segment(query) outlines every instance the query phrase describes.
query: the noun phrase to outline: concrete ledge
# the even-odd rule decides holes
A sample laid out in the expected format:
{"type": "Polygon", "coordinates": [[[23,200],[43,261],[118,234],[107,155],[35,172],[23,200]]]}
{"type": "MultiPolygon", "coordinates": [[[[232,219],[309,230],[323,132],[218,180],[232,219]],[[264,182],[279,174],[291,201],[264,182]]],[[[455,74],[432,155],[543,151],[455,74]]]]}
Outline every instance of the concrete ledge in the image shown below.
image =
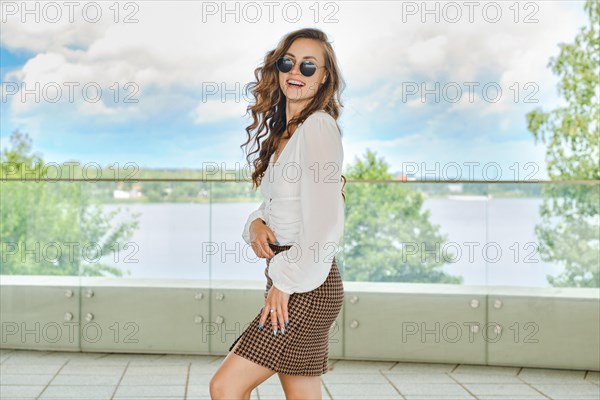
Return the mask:
{"type": "MultiPolygon", "coordinates": [[[[416,362],[600,370],[600,290],[592,288],[542,288],[370,282],[344,282],[345,294],[344,307],[330,331],[330,357],[351,360],[407,361],[416,362]]],[[[264,305],[264,281],[134,279],[90,277],[38,276],[0,276],[0,320],[2,327],[1,348],[34,349],[97,352],[156,353],[224,355],[231,344],[264,305]],[[57,339],[51,335],[56,329],[61,334],[57,339]],[[90,334],[96,330],[102,334],[96,338],[90,334]]]]}

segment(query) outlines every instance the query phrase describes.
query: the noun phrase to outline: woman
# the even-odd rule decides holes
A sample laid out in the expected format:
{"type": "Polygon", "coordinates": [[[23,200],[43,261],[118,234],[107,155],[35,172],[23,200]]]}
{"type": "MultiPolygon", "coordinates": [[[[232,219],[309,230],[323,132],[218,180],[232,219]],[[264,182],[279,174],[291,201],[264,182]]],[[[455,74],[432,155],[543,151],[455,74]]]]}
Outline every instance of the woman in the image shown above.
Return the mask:
{"type": "Polygon", "coordinates": [[[302,29],[286,35],[275,49],[267,53],[263,66],[255,70],[256,83],[252,92],[257,102],[249,107],[254,121],[247,129],[249,143],[252,138],[250,132],[258,127],[255,139],[259,156],[254,160],[253,187],[260,185],[264,200],[259,208],[248,217],[242,236],[259,258],[266,258],[265,275],[267,279],[264,306],[248,327],[232,344],[229,353],[209,384],[212,399],[250,399],[251,390],[277,372],[287,398],[315,399],[321,397],[320,375],[327,372],[329,331],[343,304],[344,289],[334,255],[339,249],[344,223],[344,178],[341,174],[343,153],[340,131],[336,121],[339,115],[339,95],[343,84],[334,52],[325,34],[317,29],[302,29]],[[267,136],[263,143],[258,140],[267,136]]]}

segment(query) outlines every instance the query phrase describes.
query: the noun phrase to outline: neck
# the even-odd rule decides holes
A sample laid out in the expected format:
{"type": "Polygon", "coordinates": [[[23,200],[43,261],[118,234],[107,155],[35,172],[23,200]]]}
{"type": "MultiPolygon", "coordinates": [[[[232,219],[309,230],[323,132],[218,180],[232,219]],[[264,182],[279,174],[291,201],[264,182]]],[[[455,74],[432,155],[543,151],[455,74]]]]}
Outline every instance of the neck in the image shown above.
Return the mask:
{"type": "Polygon", "coordinates": [[[291,119],[297,116],[301,113],[308,103],[308,100],[296,101],[294,100],[290,101],[289,98],[286,102],[286,127],[287,125],[291,119]]]}

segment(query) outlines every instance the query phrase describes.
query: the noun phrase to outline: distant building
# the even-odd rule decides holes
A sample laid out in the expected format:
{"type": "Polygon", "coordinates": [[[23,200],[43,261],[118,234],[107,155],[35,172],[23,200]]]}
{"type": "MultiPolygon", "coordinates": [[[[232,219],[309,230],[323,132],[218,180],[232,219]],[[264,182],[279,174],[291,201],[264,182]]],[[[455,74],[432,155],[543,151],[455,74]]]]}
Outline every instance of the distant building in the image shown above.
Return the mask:
{"type": "Polygon", "coordinates": [[[395,180],[406,181],[416,181],[416,178],[413,176],[409,176],[401,174],[399,174],[394,177],[395,180]]]}
{"type": "Polygon", "coordinates": [[[449,184],[448,183],[447,188],[450,192],[455,192],[460,193],[458,192],[463,192],[463,185],[461,184],[449,184]]]}
{"type": "Polygon", "coordinates": [[[137,184],[130,190],[115,189],[113,192],[113,198],[118,199],[130,199],[139,198],[143,197],[143,193],[138,189],[141,189],[141,185],[137,184]]]}

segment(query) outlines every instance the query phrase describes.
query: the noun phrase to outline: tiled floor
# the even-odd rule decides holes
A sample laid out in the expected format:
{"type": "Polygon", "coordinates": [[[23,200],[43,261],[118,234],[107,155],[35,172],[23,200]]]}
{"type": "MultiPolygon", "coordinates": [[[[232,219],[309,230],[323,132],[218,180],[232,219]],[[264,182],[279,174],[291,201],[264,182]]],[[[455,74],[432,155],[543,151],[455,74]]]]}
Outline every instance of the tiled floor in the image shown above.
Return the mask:
{"type": "MultiPolygon", "coordinates": [[[[0,399],[210,399],[208,385],[210,378],[224,357],[208,356],[96,353],[82,353],[31,351],[1,349],[0,354],[0,399]]],[[[600,372],[509,367],[490,367],[470,365],[331,360],[331,371],[321,377],[323,399],[418,399],[422,400],[479,399],[509,400],[534,399],[571,399],[575,400],[600,399],[600,372]]],[[[285,399],[276,373],[252,392],[252,399],[285,399]]]]}

